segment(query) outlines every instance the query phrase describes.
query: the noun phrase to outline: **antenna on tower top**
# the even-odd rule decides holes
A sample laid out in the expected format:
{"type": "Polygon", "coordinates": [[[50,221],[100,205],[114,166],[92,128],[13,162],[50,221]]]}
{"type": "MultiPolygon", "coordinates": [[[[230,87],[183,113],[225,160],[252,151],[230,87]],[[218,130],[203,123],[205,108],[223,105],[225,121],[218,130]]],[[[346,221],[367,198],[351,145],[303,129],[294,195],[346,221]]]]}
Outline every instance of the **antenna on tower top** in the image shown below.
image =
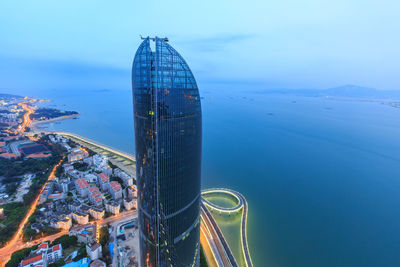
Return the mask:
{"type": "MultiPolygon", "coordinates": [[[[143,41],[144,40],[148,38],[153,41],[155,41],[157,37],[143,37],[141,34],[140,37],[143,41]]],[[[169,42],[169,39],[166,37],[162,38],[157,38],[163,40],[161,41],[169,42]]]]}

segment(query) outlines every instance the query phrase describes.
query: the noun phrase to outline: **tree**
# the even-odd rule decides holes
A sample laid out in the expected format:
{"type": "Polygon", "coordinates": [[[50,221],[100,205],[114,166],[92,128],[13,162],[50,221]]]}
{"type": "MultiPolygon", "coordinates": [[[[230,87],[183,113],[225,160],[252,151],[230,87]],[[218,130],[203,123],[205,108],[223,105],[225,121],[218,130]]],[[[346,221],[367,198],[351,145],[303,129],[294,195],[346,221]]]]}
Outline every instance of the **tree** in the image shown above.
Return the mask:
{"type": "Polygon", "coordinates": [[[77,261],[83,258],[87,257],[86,246],[84,245],[80,247],[78,251],[78,254],[76,258],[74,258],[74,261],[77,261]]]}
{"type": "Polygon", "coordinates": [[[109,241],[110,236],[108,231],[108,227],[105,226],[101,228],[100,229],[99,242],[103,247],[106,246],[109,241]]]}
{"type": "Polygon", "coordinates": [[[76,236],[72,236],[64,235],[56,239],[51,243],[54,244],[61,244],[63,249],[66,249],[72,246],[76,246],[77,244],[77,238],[76,236]]]}

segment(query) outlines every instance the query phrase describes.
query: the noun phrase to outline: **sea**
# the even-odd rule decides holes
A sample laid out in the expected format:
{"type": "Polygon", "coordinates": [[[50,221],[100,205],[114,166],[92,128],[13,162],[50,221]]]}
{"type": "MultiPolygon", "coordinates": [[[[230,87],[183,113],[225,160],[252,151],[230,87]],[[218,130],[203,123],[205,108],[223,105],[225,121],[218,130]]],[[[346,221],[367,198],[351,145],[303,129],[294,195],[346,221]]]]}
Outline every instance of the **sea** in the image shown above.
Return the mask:
{"type": "MultiPolygon", "coordinates": [[[[248,240],[254,266],[400,266],[400,110],[376,101],[337,100],[329,98],[297,96],[293,94],[270,94],[246,88],[232,90],[207,87],[201,91],[203,122],[202,188],[221,187],[230,188],[241,192],[249,203],[248,240]]],[[[124,151],[134,154],[134,141],[131,90],[116,90],[35,90],[30,96],[52,100],[41,105],[80,112],[80,118],[56,122],[45,126],[47,130],[73,132],[124,151]]]]}

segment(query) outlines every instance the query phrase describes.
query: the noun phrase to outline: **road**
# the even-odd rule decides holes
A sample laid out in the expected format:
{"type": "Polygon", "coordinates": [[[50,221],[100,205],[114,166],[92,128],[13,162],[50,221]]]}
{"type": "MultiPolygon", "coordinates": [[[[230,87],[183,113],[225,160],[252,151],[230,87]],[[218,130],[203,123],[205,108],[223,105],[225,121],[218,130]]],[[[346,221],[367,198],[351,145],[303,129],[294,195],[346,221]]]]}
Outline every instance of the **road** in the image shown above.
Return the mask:
{"type": "Polygon", "coordinates": [[[22,124],[18,126],[18,131],[23,132],[25,132],[26,128],[30,126],[32,122],[29,116],[35,112],[35,110],[26,104],[24,103],[19,103],[20,106],[27,111],[24,115],[22,124]]]}
{"type": "Polygon", "coordinates": [[[234,257],[232,252],[229,247],[220,229],[210,213],[203,203],[201,205],[201,217],[205,227],[209,231],[206,231],[210,234],[205,236],[209,238],[208,240],[211,245],[211,249],[213,249],[213,253],[217,262],[219,266],[228,266],[239,267],[234,257]]]}
{"type": "Polygon", "coordinates": [[[212,241],[212,238],[208,232],[208,231],[203,222],[201,222],[200,229],[200,242],[209,267],[216,267],[221,266],[222,262],[222,259],[218,258],[219,254],[215,255],[213,251],[214,250],[216,250],[215,245],[212,241]]]}

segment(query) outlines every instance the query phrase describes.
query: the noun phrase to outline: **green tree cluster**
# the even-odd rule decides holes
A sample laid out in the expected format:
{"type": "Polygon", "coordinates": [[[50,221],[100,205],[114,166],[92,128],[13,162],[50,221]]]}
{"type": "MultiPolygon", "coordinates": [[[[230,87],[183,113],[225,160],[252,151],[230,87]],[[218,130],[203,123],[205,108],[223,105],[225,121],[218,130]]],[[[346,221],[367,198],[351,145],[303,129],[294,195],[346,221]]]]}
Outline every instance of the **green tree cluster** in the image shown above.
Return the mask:
{"type": "Polygon", "coordinates": [[[108,230],[108,226],[103,226],[105,227],[100,228],[99,242],[102,246],[103,250],[102,249],[103,258],[107,264],[111,264],[111,255],[108,246],[110,235],[108,230]]]}
{"type": "Polygon", "coordinates": [[[52,245],[61,244],[63,249],[68,249],[69,247],[73,247],[77,246],[78,242],[77,243],[77,238],[76,236],[72,236],[64,235],[56,239],[52,242],[52,245]]]}

